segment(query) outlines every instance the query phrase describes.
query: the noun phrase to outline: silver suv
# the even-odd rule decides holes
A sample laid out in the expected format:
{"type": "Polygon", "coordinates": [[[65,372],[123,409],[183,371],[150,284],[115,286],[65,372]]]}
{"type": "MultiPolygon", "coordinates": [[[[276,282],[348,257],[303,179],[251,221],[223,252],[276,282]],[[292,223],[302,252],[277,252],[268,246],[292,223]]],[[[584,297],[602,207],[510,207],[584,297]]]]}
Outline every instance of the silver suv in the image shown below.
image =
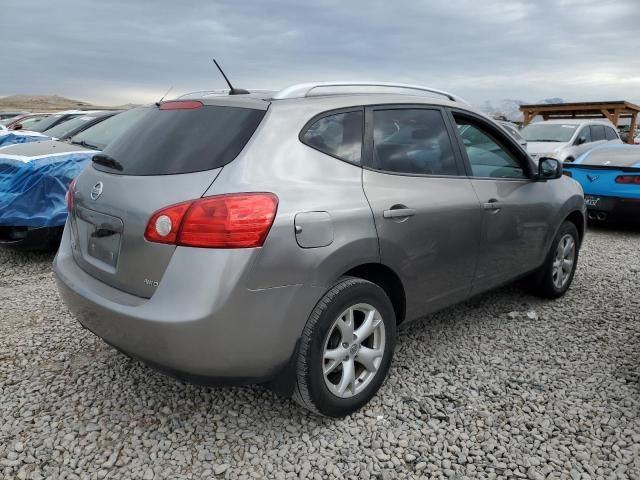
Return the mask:
{"type": "Polygon", "coordinates": [[[527,142],[527,150],[535,162],[541,157],[548,157],[555,158],[563,162],[572,162],[585,152],[597,146],[609,143],[622,143],[618,133],[611,122],[604,120],[565,119],[559,120],[549,120],[530,124],[521,130],[521,134],[527,142]]]}
{"type": "Polygon", "coordinates": [[[54,266],[61,295],[81,324],[124,353],[180,378],[204,383],[262,383],[322,415],[343,416],[363,406],[379,389],[390,368],[398,326],[525,276],[534,292],[552,299],[565,294],[573,279],[585,225],[584,195],[578,183],[562,175],[559,161],[544,158],[537,168],[522,148],[502,128],[452,95],[423,87],[367,83],[300,84],[279,92],[237,95],[201,94],[148,107],[145,118],[99,153],[71,186],[68,199],[70,213],[54,266]],[[477,131],[465,142],[459,132],[477,131]]]}

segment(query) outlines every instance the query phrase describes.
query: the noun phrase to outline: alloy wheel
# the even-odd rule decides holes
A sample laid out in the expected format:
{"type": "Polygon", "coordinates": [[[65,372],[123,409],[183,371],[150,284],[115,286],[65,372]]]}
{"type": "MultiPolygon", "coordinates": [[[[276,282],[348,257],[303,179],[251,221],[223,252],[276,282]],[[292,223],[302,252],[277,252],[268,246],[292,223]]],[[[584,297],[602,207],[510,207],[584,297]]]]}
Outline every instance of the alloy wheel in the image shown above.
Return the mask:
{"type": "Polygon", "coordinates": [[[331,326],[325,339],[322,360],[322,365],[325,384],[331,393],[340,398],[350,398],[362,392],[371,382],[378,372],[384,355],[386,341],[384,320],[376,308],[369,304],[359,303],[349,307],[341,313],[331,326]]]}
{"type": "Polygon", "coordinates": [[[575,240],[571,234],[565,234],[560,240],[557,246],[552,268],[552,278],[554,286],[558,289],[562,289],[566,285],[569,280],[574,267],[576,253],[575,240]]]}

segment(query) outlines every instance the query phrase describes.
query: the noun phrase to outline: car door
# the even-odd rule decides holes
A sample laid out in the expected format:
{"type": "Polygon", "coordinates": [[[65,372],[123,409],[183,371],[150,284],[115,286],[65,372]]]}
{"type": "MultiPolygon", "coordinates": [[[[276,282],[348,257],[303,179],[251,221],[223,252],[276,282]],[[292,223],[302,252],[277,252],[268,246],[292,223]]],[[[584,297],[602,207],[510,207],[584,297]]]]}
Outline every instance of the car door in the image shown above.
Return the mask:
{"type": "Polygon", "coordinates": [[[469,296],[477,258],[481,226],[482,210],[469,179],[465,177],[459,149],[452,140],[453,130],[446,122],[444,111],[439,107],[411,106],[374,106],[366,110],[365,161],[363,172],[363,187],[372,210],[379,241],[381,260],[398,274],[404,284],[407,306],[406,318],[411,319],[456,302],[469,296]]]}
{"type": "Polygon", "coordinates": [[[589,125],[584,125],[579,131],[576,136],[573,145],[570,149],[574,157],[574,159],[579,157],[583,153],[593,148],[594,146],[592,138],[592,133],[591,129],[589,125]]]}
{"type": "Polygon", "coordinates": [[[524,151],[517,147],[515,142],[497,126],[487,120],[468,112],[451,110],[451,119],[457,127],[459,143],[462,149],[467,171],[483,211],[483,220],[479,258],[472,289],[474,294],[494,287],[536,268],[544,259],[544,247],[549,228],[549,222],[553,215],[551,204],[548,200],[553,192],[547,183],[533,181],[534,167],[524,151]]]}
{"type": "Polygon", "coordinates": [[[589,149],[598,146],[605,144],[607,142],[606,138],[605,125],[591,125],[590,128],[591,138],[592,142],[589,149]]]}

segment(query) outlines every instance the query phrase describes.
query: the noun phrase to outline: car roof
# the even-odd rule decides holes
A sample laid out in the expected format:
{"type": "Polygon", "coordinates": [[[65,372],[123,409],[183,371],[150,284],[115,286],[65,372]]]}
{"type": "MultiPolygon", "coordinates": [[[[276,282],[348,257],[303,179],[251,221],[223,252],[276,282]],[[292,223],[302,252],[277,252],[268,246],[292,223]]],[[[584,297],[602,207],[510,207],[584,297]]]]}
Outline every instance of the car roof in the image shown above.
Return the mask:
{"type": "Polygon", "coordinates": [[[101,112],[104,110],[67,110],[63,111],[51,112],[52,115],[77,115],[93,113],[101,112]]]}
{"type": "Polygon", "coordinates": [[[480,113],[459,97],[447,92],[420,86],[382,82],[347,82],[339,81],[298,84],[286,88],[277,92],[269,90],[249,90],[249,94],[230,95],[228,90],[217,90],[193,92],[181,96],[173,100],[197,100],[206,105],[225,105],[266,110],[270,105],[298,103],[313,104],[325,104],[328,109],[352,106],[386,104],[425,104],[458,107],[480,113]],[[315,89],[330,89],[324,93],[310,93],[315,89]],[[334,92],[329,91],[334,87],[334,92]]]}
{"type": "Polygon", "coordinates": [[[91,116],[89,117],[99,118],[105,116],[112,116],[119,113],[121,113],[125,110],[107,110],[105,111],[93,111],[87,112],[86,111],[85,116],[91,116]]]}
{"type": "Polygon", "coordinates": [[[613,123],[607,120],[603,119],[589,119],[572,118],[568,119],[551,119],[533,123],[534,124],[573,124],[577,125],[590,124],[599,124],[609,126],[613,126],[613,123]]]}

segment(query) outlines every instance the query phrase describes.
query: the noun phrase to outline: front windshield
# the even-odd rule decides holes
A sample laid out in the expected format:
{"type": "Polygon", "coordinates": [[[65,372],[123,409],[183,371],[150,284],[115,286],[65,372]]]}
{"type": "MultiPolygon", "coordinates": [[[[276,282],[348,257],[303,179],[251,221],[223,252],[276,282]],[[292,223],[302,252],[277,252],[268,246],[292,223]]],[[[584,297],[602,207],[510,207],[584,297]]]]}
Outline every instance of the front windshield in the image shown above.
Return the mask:
{"type": "Polygon", "coordinates": [[[80,144],[87,147],[102,150],[114,139],[119,135],[128,129],[144,115],[147,111],[149,107],[139,107],[113,116],[95,125],[72,137],[71,142],[76,144],[80,144]]]}
{"type": "Polygon", "coordinates": [[[59,139],[64,139],[72,132],[86,124],[91,121],[97,117],[86,115],[76,117],[62,123],[46,130],[42,132],[51,137],[59,139]]]}
{"type": "Polygon", "coordinates": [[[521,131],[522,136],[529,142],[568,142],[572,137],[579,125],[573,124],[549,123],[540,122],[540,123],[530,124],[521,131]]]}

